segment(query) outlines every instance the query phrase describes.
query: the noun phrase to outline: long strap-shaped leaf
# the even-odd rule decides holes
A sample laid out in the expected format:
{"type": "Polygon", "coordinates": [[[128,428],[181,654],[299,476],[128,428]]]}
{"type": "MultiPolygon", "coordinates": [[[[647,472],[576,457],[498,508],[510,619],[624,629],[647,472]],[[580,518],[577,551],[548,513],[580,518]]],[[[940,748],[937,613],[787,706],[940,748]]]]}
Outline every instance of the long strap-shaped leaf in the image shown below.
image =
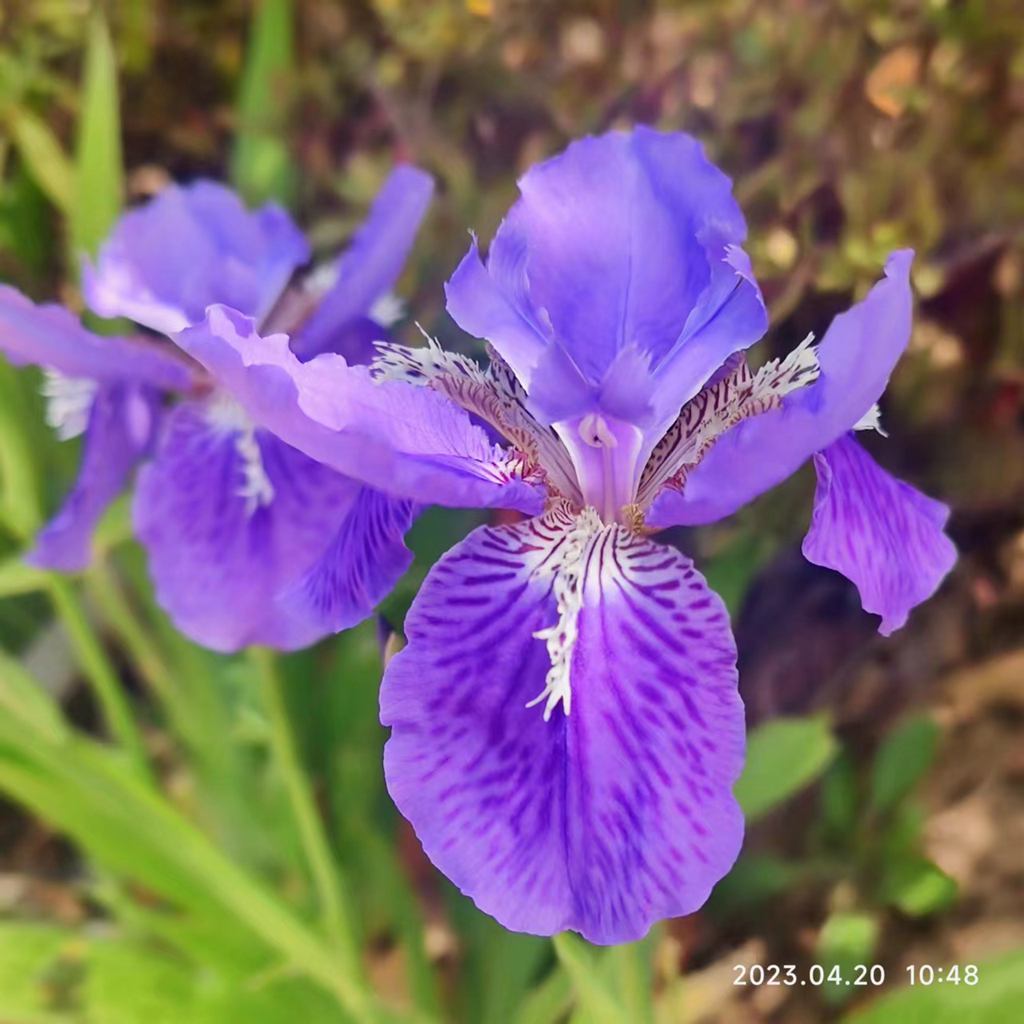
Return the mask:
{"type": "Polygon", "coordinates": [[[70,221],[73,264],[83,255],[92,255],[105,237],[122,208],[124,194],[124,179],[121,134],[121,125],[116,58],[106,23],[101,13],[97,10],[89,21],[75,163],[75,195],[70,221]]]}
{"type": "Polygon", "coordinates": [[[127,770],[121,754],[63,727],[57,709],[44,710],[41,689],[29,700],[32,689],[23,671],[8,657],[0,654],[0,789],[72,837],[100,864],[128,880],[134,881],[189,913],[229,915],[295,969],[330,991],[354,1021],[377,1021],[383,1013],[372,998],[344,972],[336,954],[269,891],[224,854],[162,796],[127,770]]]}

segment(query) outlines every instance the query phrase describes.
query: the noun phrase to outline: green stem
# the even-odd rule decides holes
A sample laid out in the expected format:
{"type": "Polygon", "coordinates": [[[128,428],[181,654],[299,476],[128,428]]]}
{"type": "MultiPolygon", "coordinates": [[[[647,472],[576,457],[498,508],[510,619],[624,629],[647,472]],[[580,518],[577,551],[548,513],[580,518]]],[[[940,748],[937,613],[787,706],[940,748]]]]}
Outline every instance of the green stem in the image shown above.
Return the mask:
{"type": "Polygon", "coordinates": [[[552,937],[552,943],[559,963],[571,980],[580,1006],[586,1019],[597,1024],[615,1024],[628,1018],[619,1002],[611,992],[606,978],[594,958],[593,951],[580,939],[569,933],[560,933],[552,937]]]}
{"type": "Polygon", "coordinates": [[[533,987],[526,995],[516,1009],[512,1024],[554,1024],[567,1018],[572,1006],[572,985],[566,972],[559,966],[555,966],[543,981],[533,987]]]}
{"type": "Polygon", "coordinates": [[[181,657],[173,670],[167,656],[167,645],[152,627],[152,620],[141,613],[127,594],[112,563],[101,558],[86,577],[89,591],[105,621],[130,659],[138,675],[160,704],[175,735],[195,754],[208,761],[224,754],[218,735],[212,735],[206,712],[211,698],[211,682],[188,656],[181,657]]]}
{"type": "Polygon", "coordinates": [[[93,596],[104,617],[120,639],[145,683],[161,701],[166,703],[173,699],[174,679],[170,670],[160,655],[158,642],[131,606],[124,594],[109,563],[101,561],[89,572],[88,582],[93,596]]]}
{"type": "Polygon", "coordinates": [[[0,521],[23,541],[28,541],[38,528],[42,516],[39,495],[38,473],[28,429],[29,416],[22,390],[15,371],[8,364],[0,363],[0,480],[3,486],[0,496],[0,521]]]}
{"type": "Polygon", "coordinates": [[[269,722],[273,755],[285,784],[295,821],[316,890],[326,929],[349,976],[358,977],[360,966],[338,871],[320,814],[298,756],[285,701],[284,682],[273,652],[263,648],[252,648],[249,653],[261,681],[265,709],[269,722]]]}
{"type": "Polygon", "coordinates": [[[152,776],[143,741],[124,693],[121,682],[90,622],[78,596],[69,582],[60,576],[52,575],[47,583],[49,594],[78,654],[80,662],[99,705],[104,722],[110,736],[128,755],[141,778],[152,782],[152,776]]]}

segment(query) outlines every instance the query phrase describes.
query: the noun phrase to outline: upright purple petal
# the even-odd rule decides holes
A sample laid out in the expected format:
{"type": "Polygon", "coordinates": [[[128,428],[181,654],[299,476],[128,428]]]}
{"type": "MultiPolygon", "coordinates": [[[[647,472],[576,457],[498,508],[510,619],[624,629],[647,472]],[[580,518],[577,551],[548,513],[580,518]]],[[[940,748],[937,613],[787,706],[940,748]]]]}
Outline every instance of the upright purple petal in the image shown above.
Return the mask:
{"type": "Polygon", "coordinates": [[[85,569],[91,560],[91,540],[96,524],[110,503],[123,489],[133,469],[149,448],[157,414],[156,398],[151,391],[128,385],[101,385],[94,396],[84,437],[82,461],[77,481],[58,513],[40,532],[27,559],[31,564],[58,571],[71,572],[85,569]]]}
{"type": "Polygon", "coordinates": [[[672,421],[683,403],[693,397],[730,354],[748,347],[763,336],[768,326],[768,314],[747,255],[740,247],[710,236],[706,242],[711,269],[709,284],[699,298],[676,344],[654,370],[657,380],[656,408],[658,425],[664,426],[672,421]]]}
{"type": "Polygon", "coordinates": [[[322,623],[287,614],[275,603],[278,595],[299,580],[327,548],[356,497],[359,487],[260,430],[250,437],[249,462],[239,440],[241,426],[209,403],[185,402],[169,413],[156,456],[140,473],[135,495],[134,518],[137,536],[146,549],[158,599],[178,628],[192,639],[215,650],[233,651],[252,643],[292,650],[309,644],[331,631],[322,623]],[[252,473],[264,474],[262,494],[253,488],[252,473]]]}
{"type": "Polygon", "coordinates": [[[99,336],[85,329],[70,312],[56,305],[36,305],[15,289],[0,284],[0,351],[15,365],[32,364],[56,370],[67,376],[106,382],[127,381],[167,390],[187,390],[194,379],[191,370],[177,354],[140,340],[99,336]]]}
{"type": "Polygon", "coordinates": [[[595,943],[637,940],[657,919],[695,911],[733,862],[741,843],[742,819],[730,790],[743,762],[743,711],[736,689],[735,648],[724,608],[688,560],[675,551],[612,526],[591,533],[570,567],[579,574],[575,643],[569,650],[570,714],[556,706],[549,721],[530,703],[543,690],[551,665],[545,642],[535,635],[558,621],[551,568],[569,551],[571,525],[552,517],[506,527],[477,529],[433,568],[405,620],[409,645],[389,665],[381,688],[381,718],[393,730],[384,752],[388,788],[436,866],[484,910],[512,929],[545,935],[573,928],[595,943]]]}
{"type": "Polygon", "coordinates": [[[279,604],[290,616],[319,624],[325,632],[336,632],[352,627],[367,617],[378,603],[387,596],[412,562],[413,556],[403,539],[415,515],[415,506],[409,501],[393,498],[367,487],[357,486],[354,491],[343,521],[324,553],[300,579],[279,596],[279,604]]]}
{"type": "Polygon", "coordinates": [[[884,277],[862,301],[834,319],[817,350],[821,371],[815,383],[786,395],[781,407],[741,422],[718,440],[697,467],[688,474],[682,493],[667,488],[654,502],[646,518],[648,526],[697,525],[721,519],[794,473],[805,461],[853,428],[880,397],[910,338],[912,305],[909,275],[913,252],[903,249],[889,256],[884,277]]]}
{"type": "Polygon", "coordinates": [[[746,230],[726,177],[707,161],[699,144],[691,137],[639,128],[630,133],[611,133],[574,142],[564,153],[532,168],[520,181],[521,198],[512,209],[493,242],[491,271],[508,290],[522,286],[536,309],[546,311],[556,337],[588,378],[599,381],[621,347],[634,342],[658,360],[673,347],[688,317],[708,283],[710,270],[698,234],[711,218],[721,218],[732,241],[741,241],[746,230]]]}
{"type": "Polygon", "coordinates": [[[621,416],[602,402],[603,396],[619,391],[609,379],[624,350],[636,349],[649,367],[645,410],[632,412],[632,421],[645,427],[675,413],[731,351],[751,345],[765,330],[764,307],[739,245],[747,231],[727,178],[707,160],[699,143],[688,136],[639,129],[576,141],[562,154],[531,169],[520,181],[521,195],[495,237],[485,272],[472,251],[448,285],[448,309],[463,328],[492,342],[530,392],[536,408],[554,421],[599,410],[621,416]]]}
{"type": "Polygon", "coordinates": [[[393,170],[375,199],[369,215],[350,246],[337,261],[335,282],[322,298],[314,313],[293,339],[292,348],[300,358],[307,359],[320,352],[337,351],[337,336],[358,318],[369,315],[374,304],[394,286],[401,273],[433,194],[433,180],[430,175],[412,166],[404,165],[393,170]]]}
{"type": "MultiPolygon", "coordinates": [[[[519,271],[519,288],[509,288],[484,266],[475,238],[469,250],[445,286],[448,312],[464,331],[493,344],[524,386],[532,386],[535,382],[535,370],[552,343],[550,325],[542,321],[530,306],[525,291],[526,279],[525,270],[519,271]]],[[[575,394],[579,393],[584,401],[590,390],[584,378],[576,370],[567,354],[558,349],[565,364],[558,376],[565,388],[575,394]]],[[[571,413],[579,400],[574,400],[567,415],[571,413]]],[[[525,260],[525,248],[521,248],[522,255],[525,260]]],[[[552,418],[562,418],[557,412],[552,418]]]]}
{"type": "Polygon", "coordinates": [[[105,317],[123,316],[161,333],[172,334],[202,320],[208,305],[222,302],[258,319],[270,310],[296,268],[309,260],[308,243],[283,209],[272,204],[250,212],[234,192],[216,182],[201,180],[187,186],[171,185],[146,204],[123,215],[100,252],[95,267],[86,265],[83,276],[84,294],[92,310],[105,317]]]}
{"type": "Polygon", "coordinates": [[[857,584],[864,609],[881,616],[880,633],[888,635],[905,624],[910,610],[933,594],[956,562],[956,549],[943,531],[949,516],[949,507],[928,497],[880,468],[852,436],[844,436],[813,457],[817,478],[812,523],[803,544],[803,553],[809,561],[838,571],[857,584]]]}
{"type": "Polygon", "coordinates": [[[350,367],[341,356],[327,353],[303,363],[291,352],[286,335],[258,336],[252,321],[228,309],[212,306],[205,323],[178,336],[179,345],[208,369],[221,386],[244,406],[253,420],[306,454],[348,476],[393,495],[421,502],[471,507],[507,506],[529,513],[538,511],[544,497],[536,487],[516,477],[480,428],[472,424],[467,414],[435,391],[400,382],[374,383],[366,366],[350,367]]]}

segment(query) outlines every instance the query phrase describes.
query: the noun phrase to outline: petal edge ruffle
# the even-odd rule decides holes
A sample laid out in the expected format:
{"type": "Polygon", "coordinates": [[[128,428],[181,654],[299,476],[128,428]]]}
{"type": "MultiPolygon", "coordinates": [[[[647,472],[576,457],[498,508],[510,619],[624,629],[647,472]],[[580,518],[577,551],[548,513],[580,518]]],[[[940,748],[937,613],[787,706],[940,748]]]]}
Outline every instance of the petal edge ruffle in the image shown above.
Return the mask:
{"type": "Polygon", "coordinates": [[[342,357],[327,352],[303,363],[290,351],[287,335],[258,335],[253,320],[225,307],[212,306],[204,323],[179,334],[179,345],[208,369],[220,385],[244,407],[253,421],[318,462],[381,491],[418,502],[467,507],[508,507],[532,514],[538,510],[544,497],[538,488],[504,468],[500,453],[462,409],[437,392],[398,381],[375,382],[365,366],[349,366],[342,357]]]}

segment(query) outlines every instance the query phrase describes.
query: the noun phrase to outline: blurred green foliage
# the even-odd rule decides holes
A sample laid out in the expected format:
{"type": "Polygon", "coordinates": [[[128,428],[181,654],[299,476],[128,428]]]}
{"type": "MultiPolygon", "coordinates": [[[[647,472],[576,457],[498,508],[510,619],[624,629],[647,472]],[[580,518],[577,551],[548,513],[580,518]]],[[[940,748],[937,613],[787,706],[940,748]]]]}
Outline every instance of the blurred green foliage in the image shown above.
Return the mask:
{"type": "Polygon", "coordinates": [[[69,216],[73,263],[82,256],[93,256],[110,229],[122,207],[124,195],[120,107],[116,58],[105,19],[94,14],[88,23],[81,96],[81,106],[78,119],[74,179],[74,199],[69,216]]]}
{"type": "Polygon", "coordinates": [[[286,141],[285,130],[290,105],[289,92],[295,76],[294,39],[294,11],[290,0],[268,0],[257,7],[241,81],[234,149],[231,161],[231,179],[243,196],[251,203],[256,204],[272,199],[287,202],[293,197],[297,175],[286,141]]]}
{"type": "Polygon", "coordinates": [[[764,724],[749,737],[746,764],[735,790],[748,821],[756,820],[803,786],[819,777],[834,756],[836,746],[828,722],[822,718],[792,719],[779,718],[764,724]]]}
{"type": "Polygon", "coordinates": [[[1021,975],[1024,970],[1024,953],[1017,951],[977,964],[977,985],[950,982],[932,983],[904,989],[876,1002],[865,1011],[849,1017],[851,1024],[1013,1024],[1019,1019],[1021,975]]]}
{"type": "MultiPolygon", "coordinates": [[[[176,177],[212,174],[231,179],[253,202],[273,197],[290,204],[324,253],[345,241],[394,158],[413,158],[437,174],[442,191],[402,285],[419,319],[451,343],[467,344],[441,315],[442,282],[465,248],[467,226],[488,238],[514,193],[514,175],[577,135],[639,120],[695,132],[735,178],[752,227],[751,249],[783,346],[815,329],[874,278],[890,247],[918,247],[915,282],[924,301],[921,328],[894,385],[893,414],[945,452],[944,463],[920,467],[968,503],[993,502],[1024,481],[1024,462],[1000,440],[998,420],[962,415],[966,403],[1024,372],[1024,48],[1019,6],[1011,0],[641,2],[503,3],[498,0],[184,1],[8,0],[0,11],[0,277],[36,295],[74,300],[79,256],[93,251],[122,204],[176,177]]],[[[636,945],[599,951],[568,935],[549,941],[507,933],[434,875],[387,799],[379,766],[384,734],[375,717],[381,650],[374,623],[289,658],[213,656],[179,637],[153,602],[123,502],[104,521],[96,567],[71,584],[25,567],[19,556],[67,484],[76,453],[43,429],[36,374],[0,367],[0,638],[0,790],[75,845],[60,867],[70,896],[64,912],[0,903],[0,1019],[18,1024],[273,1021],[672,1022],[700,1019],[701,978],[689,974],[685,932],[670,924],[636,945]],[[55,637],[77,657],[71,683],[92,686],[85,714],[65,698],[58,676],[35,678],[12,654],[55,637]]],[[[826,716],[774,720],[754,730],[739,794],[752,820],[799,801],[816,806],[792,853],[749,851],[718,890],[706,916],[726,931],[790,893],[817,893],[817,930],[804,959],[844,968],[880,957],[895,926],[938,916],[958,898],[955,883],[924,855],[917,792],[936,755],[938,729],[920,716],[890,730],[873,756],[837,739],[826,716]]],[[[1023,991],[1020,953],[982,967],[982,986],[901,991],[855,1017],[865,1021],[1014,1020],[1023,991]]],[[[737,614],[754,573],[797,529],[785,494],[706,543],[708,574],[737,614]]],[[[476,520],[469,515],[425,515],[412,536],[417,562],[383,613],[396,626],[431,561],[476,520]]],[[[827,1019],[846,992],[809,993],[801,1019],[827,1019]]]]}

